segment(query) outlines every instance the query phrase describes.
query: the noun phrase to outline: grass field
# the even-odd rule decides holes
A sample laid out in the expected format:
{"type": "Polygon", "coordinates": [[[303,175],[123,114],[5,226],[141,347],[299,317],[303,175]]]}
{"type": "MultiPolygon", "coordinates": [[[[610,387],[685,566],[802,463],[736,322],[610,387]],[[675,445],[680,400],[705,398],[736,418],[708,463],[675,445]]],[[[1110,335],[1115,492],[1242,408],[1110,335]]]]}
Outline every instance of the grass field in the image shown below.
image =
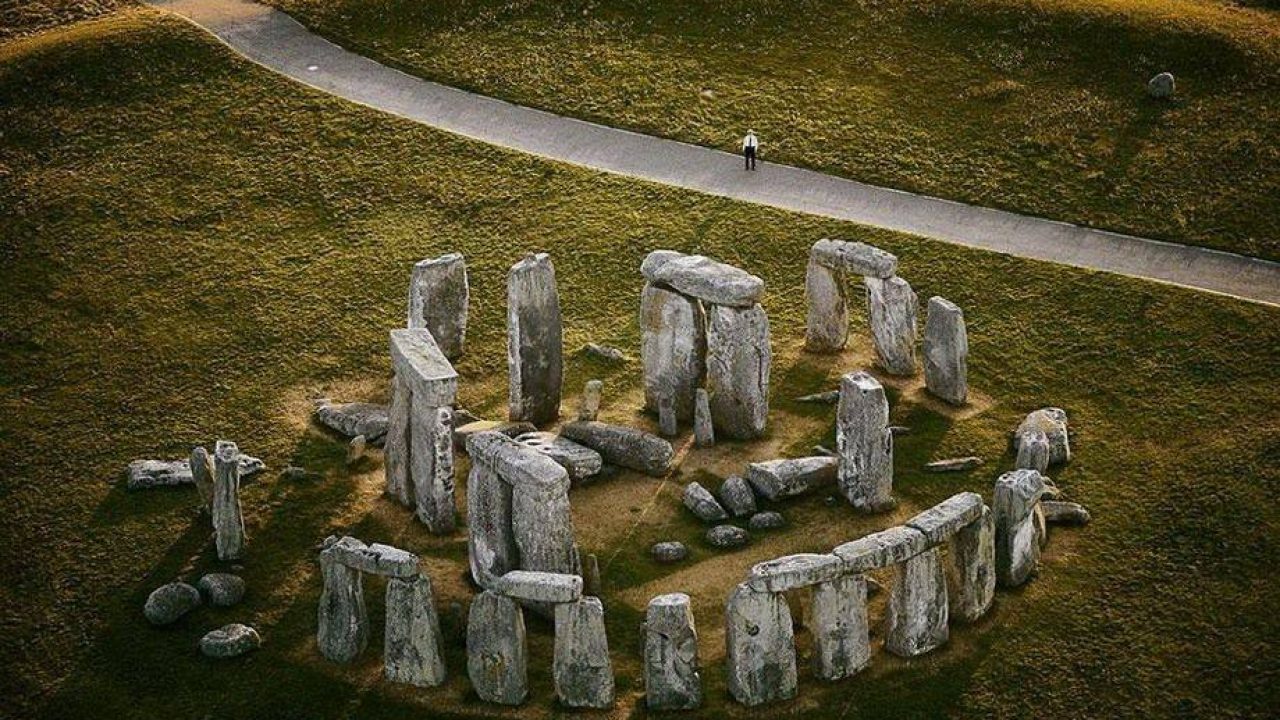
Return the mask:
{"type": "Polygon", "coordinates": [[[764,160],[801,165],[893,187],[1153,237],[1280,259],[1280,111],[1280,15],[1209,0],[576,0],[552,3],[523,0],[268,0],[340,44],[428,78],[565,114],[730,150],[749,127],[759,132],[764,160]],[[1170,104],[1145,97],[1146,80],[1165,69],[1178,77],[1179,98],[1170,104]]]}
{"type": "MultiPolygon", "coordinates": [[[[976,627],[957,627],[947,648],[912,663],[876,653],[871,670],[845,683],[822,684],[802,669],[800,699],[767,712],[790,717],[1264,716],[1280,704],[1280,599],[1273,565],[1280,552],[1280,395],[1280,310],[1150,283],[1023,260],[608,177],[475,144],[313,93],[248,64],[189,26],[151,10],[131,10],[0,46],[0,411],[0,688],[5,716],[65,718],[476,716],[496,712],[473,698],[465,678],[459,606],[467,601],[464,534],[433,539],[381,494],[378,459],[344,467],[345,445],[308,425],[309,398],[383,399],[388,379],[387,330],[400,324],[411,262],[455,249],[468,256],[473,312],[460,401],[475,412],[498,415],[505,398],[505,270],[530,249],[550,252],[556,265],[570,351],[590,340],[624,347],[632,360],[613,369],[570,354],[567,408],[589,376],[606,380],[606,418],[637,424],[639,260],[656,247],[705,252],[764,276],[776,354],[770,438],[687,455],[682,473],[666,483],[625,475],[572,494],[579,542],[605,564],[606,608],[620,698],[616,718],[639,714],[638,619],[649,596],[674,589],[692,593],[701,634],[707,707],[690,717],[757,717],[727,700],[722,672],[721,603],[752,562],[795,550],[827,550],[964,489],[983,492],[1010,462],[1006,435],[1027,410],[1053,403],[1071,412],[1077,460],[1054,476],[1096,519],[1084,530],[1054,530],[1042,575],[1022,592],[1000,594],[995,612],[976,627]],[[967,310],[972,384],[980,399],[969,413],[940,412],[909,385],[892,389],[893,419],[914,429],[897,447],[897,514],[867,518],[823,503],[822,494],[780,506],[793,525],[732,554],[713,553],[678,502],[682,483],[739,469],[748,458],[800,453],[831,438],[831,411],[790,401],[866,363],[867,328],[858,320],[848,355],[834,359],[802,355],[804,253],[821,236],[867,240],[895,252],[922,298],[941,293],[967,310]],[[363,659],[350,668],[326,663],[315,653],[316,543],[336,531],[421,552],[439,593],[451,679],[442,690],[415,691],[380,680],[380,628],[363,659]],[[242,491],[250,538],[245,603],[229,610],[200,609],[170,629],[149,628],[140,612],[147,593],[161,583],[219,568],[192,490],[129,493],[115,483],[129,459],[185,455],[192,444],[229,437],[273,468],[242,491]],[[265,646],[242,661],[212,663],[194,649],[204,631],[233,620],[257,626],[265,646]],[[925,476],[919,466],[931,458],[973,453],[988,463],[966,476],[925,476]],[[685,539],[694,549],[690,563],[667,570],[644,557],[657,538],[685,539]],[[324,480],[288,483],[274,474],[291,462],[324,473],[324,480]]],[[[550,628],[533,622],[530,717],[557,715],[550,688],[550,628]]],[[[381,618],[380,585],[369,582],[371,616],[381,618]]]]}

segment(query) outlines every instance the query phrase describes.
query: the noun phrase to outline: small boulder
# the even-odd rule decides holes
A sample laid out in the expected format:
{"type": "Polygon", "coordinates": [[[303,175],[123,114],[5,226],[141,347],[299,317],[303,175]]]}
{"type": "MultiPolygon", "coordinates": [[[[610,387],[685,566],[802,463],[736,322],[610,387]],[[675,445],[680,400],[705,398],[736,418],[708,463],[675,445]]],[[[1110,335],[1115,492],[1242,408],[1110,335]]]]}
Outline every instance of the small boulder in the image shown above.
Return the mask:
{"type": "Polygon", "coordinates": [[[1151,98],[1160,99],[1166,99],[1172,96],[1176,90],[1176,84],[1174,76],[1168,72],[1163,72],[1150,79],[1147,85],[1147,93],[1151,98]]]}
{"type": "Polygon", "coordinates": [[[385,436],[389,421],[389,406],[361,402],[353,403],[331,403],[326,400],[318,404],[315,413],[318,422],[340,434],[349,437],[364,435],[369,442],[375,443],[385,436]]]}
{"type": "Polygon", "coordinates": [[[256,630],[249,626],[238,623],[232,623],[210,632],[203,636],[199,643],[200,652],[210,658],[233,658],[258,648],[262,641],[256,630]]]}
{"type": "Polygon", "coordinates": [[[756,502],[753,490],[745,478],[735,475],[725,480],[719,491],[719,497],[724,508],[737,517],[753,515],[756,511],[756,502]]]}
{"type": "Polygon", "coordinates": [[[666,564],[678,562],[686,558],[688,554],[688,549],[683,543],[676,541],[668,541],[654,544],[651,548],[651,555],[655,561],[666,564]]]}
{"type": "Polygon", "coordinates": [[[705,522],[715,522],[727,519],[728,515],[708,490],[699,483],[695,481],[686,486],[683,495],[683,504],[701,520],[705,522]]]}
{"type": "Polygon", "coordinates": [[[750,539],[747,531],[739,527],[731,525],[719,525],[708,530],[705,537],[707,542],[714,547],[725,549],[736,548],[746,545],[750,539]]]}
{"type": "Polygon", "coordinates": [[[159,587],[149,595],[144,606],[144,615],[151,624],[158,626],[171,624],[201,604],[201,597],[199,591],[188,583],[174,582],[159,587]]]}
{"type": "Polygon", "coordinates": [[[785,527],[786,523],[784,516],[780,513],[775,511],[763,511],[752,515],[748,521],[748,527],[753,531],[758,531],[774,529],[785,527]]]}
{"type": "Polygon", "coordinates": [[[1092,519],[1088,510],[1080,504],[1072,502],[1041,500],[1040,507],[1043,512],[1045,521],[1050,524],[1075,525],[1085,525],[1092,519]]]}
{"type": "Polygon", "coordinates": [[[198,582],[197,587],[206,602],[215,607],[227,607],[237,604],[244,596],[246,587],[245,582],[242,578],[236,575],[227,573],[211,573],[203,576],[198,582]]]}

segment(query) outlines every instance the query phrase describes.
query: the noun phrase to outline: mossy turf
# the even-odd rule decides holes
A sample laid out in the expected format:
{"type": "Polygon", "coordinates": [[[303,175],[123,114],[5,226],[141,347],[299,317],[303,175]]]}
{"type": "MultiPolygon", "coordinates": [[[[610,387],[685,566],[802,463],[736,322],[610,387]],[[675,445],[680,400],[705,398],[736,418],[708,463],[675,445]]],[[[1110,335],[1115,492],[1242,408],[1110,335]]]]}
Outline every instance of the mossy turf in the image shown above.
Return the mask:
{"type": "Polygon", "coordinates": [[[764,160],[796,164],[883,185],[1142,235],[1280,259],[1280,70],[1280,15],[1208,0],[571,0],[555,3],[501,0],[268,0],[340,44],[432,79],[576,117],[731,150],[749,127],[758,131],[764,160]],[[1154,101],[1144,95],[1147,79],[1167,69],[1176,75],[1179,91],[1173,102],[1154,101]]]}
{"type": "MultiPolygon", "coordinates": [[[[573,491],[582,549],[601,556],[621,715],[639,714],[638,624],[645,601],[660,589],[691,592],[702,636],[707,706],[690,717],[758,717],[727,700],[719,655],[722,599],[753,561],[789,551],[827,549],[961,490],[983,491],[1009,462],[1007,433],[1027,410],[1054,403],[1071,413],[1077,459],[1053,475],[1096,519],[1084,530],[1055,530],[1041,575],[1022,592],[1001,593],[994,614],[975,627],[957,627],[947,648],[910,663],[877,652],[871,670],[850,681],[824,685],[802,671],[801,698],[766,712],[801,717],[1263,716],[1280,706],[1280,592],[1273,568],[1280,549],[1280,365],[1280,311],[1151,283],[1006,257],[604,176],[483,146],[355,107],[289,83],[241,60],[191,27],[151,10],[132,10],[0,48],[0,411],[0,663],[4,715],[70,718],[479,716],[497,711],[476,701],[465,679],[461,632],[466,585],[464,534],[435,539],[382,496],[377,457],[346,468],[342,441],[308,426],[309,398],[377,399],[386,395],[388,329],[401,324],[410,263],[451,250],[467,254],[473,291],[468,355],[460,364],[463,405],[496,416],[505,397],[505,270],[528,250],[549,251],[556,264],[570,352],[589,340],[626,348],[630,363],[611,367],[570,353],[567,411],[586,377],[606,379],[606,417],[637,424],[639,260],[655,247],[704,252],[763,275],[777,358],[770,438],[688,453],[684,473],[665,482],[627,475],[573,491]],[[811,241],[826,236],[866,240],[894,251],[922,298],[941,293],[967,310],[972,385],[982,400],[971,414],[941,414],[908,386],[892,392],[894,420],[914,428],[897,446],[899,512],[870,518],[824,503],[821,493],[781,505],[792,524],[734,553],[713,553],[677,502],[681,485],[711,467],[717,476],[762,453],[798,453],[830,438],[830,412],[790,398],[823,389],[866,360],[866,325],[856,321],[850,353],[835,359],[801,355],[804,257],[811,241]],[[382,681],[379,630],[355,666],[329,665],[315,653],[316,542],[336,531],[421,552],[439,594],[451,682],[428,692],[382,681]],[[116,482],[131,458],[177,456],[217,438],[231,438],[272,467],[242,490],[250,538],[245,603],[229,610],[200,609],[170,629],[149,628],[140,612],[146,594],[161,583],[219,568],[191,489],[128,493],[116,482]],[[194,648],[204,631],[233,620],[256,625],[265,643],[253,656],[216,664],[194,648]],[[646,559],[648,543],[659,537],[681,537],[694,549],[689,563],[664,569],[646,559]],[[968,475],[923,475],[924,460],[963,454],[983,455],[988,464],[968,475]],[[289,482],[275,476],[288,463],[323,472],[323,480],[289,482]]],[[[552,715],[549,627],[534,621],[531,717],[552,715]]],[[[369,580],[370,615],[381,618],[380,582],[369,580]]]]}

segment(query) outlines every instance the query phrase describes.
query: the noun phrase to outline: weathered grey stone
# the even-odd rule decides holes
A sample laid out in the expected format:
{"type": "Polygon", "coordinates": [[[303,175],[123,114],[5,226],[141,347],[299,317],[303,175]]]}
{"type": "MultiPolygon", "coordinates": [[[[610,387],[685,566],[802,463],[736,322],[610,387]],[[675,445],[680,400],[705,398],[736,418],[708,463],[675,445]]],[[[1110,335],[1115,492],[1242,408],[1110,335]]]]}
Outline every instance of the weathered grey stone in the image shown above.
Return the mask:
{"type": "Polygon", "coordinates": [[[506,597],[525,602],[550,603],[562,603],[573,602],[582,597],[583,580],[579,575],[548,572],[513,570],[495,579],[492,590],[506,597]]]}
{"type": "Polygon", "coordinates": [[[365,457],[368,442],[365,436],[361,435],[357,435],[348,443],[348,451],[346,461],[348,465],[353,465],[365,457]]]}
{"type": "Polygon", "coordinates": [[[740,517],[755,514],[757,507],[754,493],[746,479],[737,475],[726,478],[719,491],[719,497],[724,508],[735,516],[740,517]]]}
{"type": "Polygon", "coordinates": [[[695,481],[690,483],[685,487],[682,500],[685,507],[701,520],[705,522],[715,522],[726,519],[728,515],[710,492],[699,483],[695,481]]]}
{"type": "Polygon", "coordinates": [[[748,464],[747,473],[747,480],[756,493],[761,497],[772,501],[803,494],[811,489],[833,481],[837,478],[838,459],[826,456],[814,456],[810,457],[782,459],[748,464]]]}
{"type": "Polygon", "coordinates": [[[615,347],[602,345],[595,343],[586,343],[583,348],[583,352],[590,357],[608,362],[625,362],[626,357],[622,350],[615,347]]]}
{"type": "Polygon", "coordinates": [[[715,444],[715,436],[708,392],[702,388],[697,388],[695,395],[694,422],[694,430],[695,446],[703,448],[710,447],[715,444]]]}
{"type": "Polygon", "coordinates": [[[442,352],[430,332],[424,329],[402,329],[390,330],[390,351],[393,369],[396,375],[409,386],[413,403],[429,407],[451,407],[456,399],[457,385],[457,373],[442,352]]]}
{"type": "Polygon", "coordinates": [[[600,379],[586,381],[580,404],[578,416],[579,421],[593,421],[597,419],[601,402],[603,383],[600,379]]]}
{"type": "Polygon", "coordinates": [[[345,403],[332,403],[324,400],[317,407],[315,411],[316,418],[320,424],[346,437],[365,436],[369,442],[378,443],[386,435],[389,422],[389,406],[363,402],[345,403]]]}
{"type": "Polygon", "coordinates": [[[565,706],[577,708],[608,708],[614,703],[614,680],[610,658],[602,604],[597,597],[586,597],[575,602],[558,605],[555,610],[555,631],[553,677],[556,695],[565,706]]]}
{"type": "Polygon", "coordinates": [[[983,616],[990,608],[994,600],[996,583],[995,560],[995,539],[994,518],[990,509],[984,506],[979,517],[956,532],[951,541],[946,570],[950,581],[948,594],[950,605],[950,615],[966,622],[974,622],[983,616]]]}
{"type": "Polygon", "coordinates": [[[260,647],[261,639],[257,631],[252,627],[238,623],[232,623],[207,633],[199,640],[199,648],[202,654],[210,658],[223,659],[237,657],[260,647]]]}
{"type": "Polygon", "coordinates": [[[485,588],[492,587],[495,578],[518,568],[519,556],[511,526],[512,490],[510,485],[499,478],[496,472],[479,462],[474,462],[467,479],[468,529],[468,550],[471,575],[477,584],[485,588]]]}
{"type": "Polygon", "coordinates": [[[452,432],[452,410],[448,407],[430,407],[419,409],[415,400],[411,408],[411,464],[417,517],[435,534],[451,534],[456,527],[455,478],[452,432]],[[430,464],[419,460],[425,455],[430,464]]]}
{"type": "Polygon", "coordinates": [[[983,462],[980,457],[972,456],[966,456],[964,457],[950,458],[933,461],[926,464],[924,469],[928,472],[938,473],[953,472],[965,472],[981,466],[983,462]]]}
{"type": "MultiPolygon", "coordinates": [[[[190,459],[169,461],[157,460],[135,460],[130,463],[126,471],[126,488],[131,491],[152,488],[195,484],[190,459]]],[[[262,460],[241,453],[238,460],[240,478],[246,478],[262,471],[266,468],[262,460]]]]}
{"type": "Polygon", "coordinates": [[[668,393],[659,398],[658,411],[660,434],[665,437],[673,437],[677,435],[679,430],[679,426],[675,406],[675,400],[673,396],[668,393]]]}
{"type": "Polygon", "coordinates": [[[1018,469],[1030,469],[1040,473],[1046,472],[1049,465],[1050,447],[1049,441],[1045,432],[1038,428],[1032,428],[1018,438],[1015,466],[1018,469]]]}
{"type": "Polygon", "coordinates": [[[594,554],[588,554],[583,560],[583,594],[587,596],[593,596],[598,597],[602,594],[603,586],[602,576],[599,565],[597,556],[594,554]]]}
{"type": "Polygon", "coordinates": [[[485,590],[472,601],[468,619],[467,639],[468,674],[473,688],[483,701],[507,705],[520,705],[528,695],[526,633],[522,610],[516,601],[485,590]]]}
{"type": "Polygon", "coordinates": [[[749,535],[746,530],[732,525],[719,525],[708,530],[705,536],[708,543],[714,547],[724,549],[736,548],[745,545],[749,540],[749,535]]]}
{"type": "Polygon", "coordinates": [[[694,392],[704,381],[706,370],[706,337],[705,318],[701,305],[695,300],[663,287],[647,284],[642,291],[640,312],[641,346],[646,411],[657,412],[661,398],[668,395],[673,399],[678,419],[691,419],[694,411],[694,392]]]}
{"type": "Polygon", "coordinates": [[[836,390],[826,391],[802,396],[795,398],[796,402],[804,403],[823,404],[834,404],[838,403],[840,396],[840,390],[836,390]]]}
{"type": "Polygon", "coordinates": [[[413,484],[410,478],[409,450],[410,444],[410,408],[412,393],[409,383],[397,372],[392,379],[391,401],[388,411],[388,418],[384,444],[384,458],[385,492],[403,505],[412,508],[416,507],[413,484]]]}
{"type": "Polygon", "coordinates": [[[549,456],[499,432],[476,433],[468,438],[467,449],[474,463],[483,464],[495,471],[502,480],[514,486],[525,486],[563,492],[567,492],[569,485],[568,471],[549,456]]]}
{"type": "Polygon", "coordinates": [[[646,609],[644,662],[646,705],[650,710],[683,710],[700,707],[702,700],[696,629],[688,595],[681,593],[672,593],[654,597],[646,609]]]}
{"type": "Polygon", "coordinates": [[[1092,519],[1088,510],[1079,503],[1059,501],[1042,501],[1039,506],[1043,512],[1046,522],[1050,524],[1077,525],[1085,525],[1092,519]]]}
{"type": "Polygon", "coordinates": [[[810,251],[810,259],[825,267],[852,274],[875,278],[888,279],[895,275],[897,267],[897,258],[888,252],[861,242],[824,239],[815,242],[810,251]]]}
{"type": "Polygon", "coordinates": [[[192,481],[196,488],[201,501],[202,512],[212,513],[214,479],[214,469],[213,462],[206,449],[202,446],[196,446],[191,451],[189,465],[192,477],[192,481]]]}
{"type": "Polygon", "coordinates": [[[861,574],[834,578],[816,585],[812,596],[810,625],[814,644],[814,672],[818,677],[828,680],[836,680],[852,676],[869,665],[871,653],[867,599],[867,583],[861,574]]]}
{"type": "Polygon", "coordinates": [[[917,337],[917,297],[907,282],[899,277],[880,279],[868,277],[864,279],[868,294],[869,322],[878,365],[890,374],[904,376],[916,374],[915,348],[917,337]]]}
{"type": "Polygon", "coordinates": [[[967,365],[968,345],[966,325],[962,309],[938,295],[929,299],[923,342],[924,371],[927,390],[946,402],[956,405],[963,405],[967,400],[967,365]]]}
{"type": "Polygon", "coordinates": [[[472,436],[484,432],[496,432],[512,438],[532,432],[537,432],[538,428],[531,423],[523,421],[514,422],[506,421],[479,420],[460,425],[455,422],[453,436],[455,449],[466,453],[466,442],[472,436]]]}
{"type": "Polygon", "coordinates": [[[469,291],[465,260],[460,253],[450,253],[440,257],[421,261],[415,264],[411,275],[407,326],[411,328],[424,328],[432,334],[444,355],[454,361],[464,353],[469,304],[469,291]]]}
{"type": "Polygon", "coordinates": [[[889,408],[883,386],[867,372],[857,372],[844,375],[841,384],[841,396],[837,413],[838,480],[842,493],[856,509],[875,512],[892,506],[893,460],[893,435],[888,429],[889,408]]]}
{"type": "Polygon", "coordinates": [[[245,532],[239,497],[239,466],[240,454],[235,442],[219,440],[216,445],[214,456],[214,486],[212,516],[218,558],[223,561],[239,559],[243,556],[245,547],[245,532]]]}
{"type": "Polygon", "coordinates": [[[439,619],[435,608],[431,581],[426,575],[419,575],[411,579],[393,578],[387,582],[384,657],[384,673],[389,681],[409,684],[421,687],[434,687],[443,683],[446,677],[446,669],[441,648],[439,619]]]}
{"type": "Polygon", "coordinates": [[[887,609],[885,643],[886,650],[902,657],[914,657],[928,652],[944,644],[949,636],[949,610],[946,582],[939,549],[935,547],[907,559],[898,569],[891,587],[887,609]]]}
{"type": "Polygon", "coordinates": [[[839,352],[846,344],[849,324],[845,279],[843,271],[826,267],[810,256],[807,267],[805,295],[807,311],[805,349],[811,352],[826,353],[839,352]]]}
{"type": "Polygon", "coordinates": [[[749,706],[793,698],[797,688],[796,656],[791,615],[785,597],[779,594],[753,591],[747,584],[740,584],[733,590],[726,604],[726,663],[729,693],[740,703],[749,706]]]}
{"type": "Polygon", "coordinates": [[[1036,526],[1036,512],[1044,486],[1043,478],[1034,470],[1022,469],[1003,474],[995,483],[992,509],[995,522],[996,561],[998,584],[1007,587],[1016,587],[1026,582],[1035,573],[1040,557],[1040,535],[1036,526]]]}
{"type": "Polygon", "coordinates": [[[689,255],[667,250],[659,250],[650,253],[642,263],[641,270],[648,282],[667,285],[684,294],[714,304],[728,306],[749,307],[757,303],[763,295],[764,283],[762,279],[736,267],[712,260],[700,255],[689,255]]]}
{"type": "Polygon", "coordinates": [[[401,549],[379,543],[367,544],[348,536],[338,539],[332,537],[326,540],[327,549],[338,562],[363,572],[391,577],[410,578],[419,574],[419,559],[417,555],[401,549]]]}
{"type": "Polygon", "coordinates": [[[944,542],[962,527],[967,525],[980,517],[985,507],[981,496],[973,492],[964,492],[955,495],[908,520],[904,524],[919,531],[924,534],[929,545],[936,545],[944,542]]]}
{"type": "Polygon", "coordinates": [[[562,391],[563,369],[562,321],[554,270],[550,257],[544,253],[528,255],[512,267],[508,279],[508,324],[509,419],[530,421],[538,426],[558,419],[562,391]]]}
{"type": "Polygon", "coordinates": [[[668,541],[654,544],[651,548],[651,555],[658,563],[671,563],[678,562],[686,558],[688,554],[688,549],[683,543],[676,541],[668,541]]]}
{"type": "Polygon", "coordinates": [[[1015,432],[1014,439],[1015,450],[1019,449],[1023,438],[1034,437],[1037,429],[1045,434],[1049,444],[1048,464],[1053,465],[1069,462],[1071,453],[1070,449],[1067,414],[1064,410],[1054,407],[1047,407],[1029,413],[1015,432]]]}
{"type": "Polygon", "coordinates": [[[841,558],[831,554],[821,554],[803,553],[784,556],[756,564],[751,568],[747,584],[754,590],[760,592],[783,592],[833,580],[845,574],[845,569],[841,558]]]}
{"type": "Polygon", "coordinates": [[[764,433],[767,423],[769,404],[769,383],[771,358],[769,321],[762,307],[757,304],[746,309],[712,304],[707,309],[707,323],[708,331],[707,380],[713,424],[718,436],[741,440],[759,437],[764,433]]]}
{"type": "Polygon", "coordinates": [[[604,461],[599,453],[585,446],[551,432],[534,432],[520,435],[515,438],[517,442],[550,458],[566,470],[571,481],[578,480],[594,475],[600,471],[604,461]]]}
{"type": "MultiPolygon", "coordinates": [[[[520,485],[513,488],[512,505],[512,532],[519,552],[521,569],[580,576],[581,570],[567,490],[538,488],[520,485]]],[[[550,613],[550,608],[533,601],[530,607],[544,613],[550,613]]]]}
{"type": "Polygon", "coordinates": [[[230,607],[240,602],[246,591],[245,581],[237,575],[226,573],[210,573],[201,577],[197,584],[198,589],[206,602],[215,607],[230,607]]]}
{"type": "Polygon", "coordinates": [[[1157,99],[1166,99],[1173,96],[1176,90],[1176,85],[1175,78],[1170,72],[1163,72],[1156,75],[1150,79],[1147,85],[1147,94],[1151,97],[1157,99]]]}
{"type": "Polygon", "coordinates": [[[670,464],[674,456],[674,450],[668,441],[637,429],[598,422],[580,422],[566,424],[561,430],[561,435],[600,452],[605,462],[639,471],[652,476],[664,476],[670,469],[670,464]]]}
{"type": "Polygon", "coordinates": [[[846,571],[852,573],[860,573],[901,563],[922,552],[928,547],[928,539],[918,530],[904,526],[896,526],[879,532],[870,534],[856,540],[837,546],[832,552],[843,561],[846,571]]]}
{"type": "Polygon", "coordinates": [[[200,592],[194,587],[184,582],[174,582],[159,587],[150,593],[144,605],[143,614],[151,624],[159,626],[171,624],[201,604],[200,592]]]}
{"type": "Polygon", "coordinates": [[[318,610],[317,644],[322,655],[330,661],[344,663],[349,662],[359,655],[367,645],[369,632],[367,612],[363,596],[361,571],[346,564],[339,559],[340,550],[334,549],[351,538],[344,538],[320,553],[323,587],[318,610]]]}
{"type": "Polygon", "coordinates": [[[776,511],[764,511],[753,514],[748,521],[748,528],[753,531],[760,531],[776,529],[785,527],[786,523],[784,516],[780,513],[776,511]]]}

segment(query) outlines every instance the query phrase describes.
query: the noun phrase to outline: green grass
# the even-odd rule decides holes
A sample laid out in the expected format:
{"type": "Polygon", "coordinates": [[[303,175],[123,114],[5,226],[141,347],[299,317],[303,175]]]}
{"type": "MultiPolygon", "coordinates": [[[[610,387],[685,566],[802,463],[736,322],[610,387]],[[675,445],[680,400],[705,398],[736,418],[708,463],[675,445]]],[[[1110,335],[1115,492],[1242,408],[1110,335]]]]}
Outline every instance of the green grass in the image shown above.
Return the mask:
{"type": "MultiPolygon", "coordinates": [[[[854,364],[801,355],[804,253],[816,237],[864,239],[894,251],[921,297],[939,293],[964,306],[969,323],[971,385],[993,405],[965,420],[943,417],[896,392],[892,418],[916,429],[898,445],[897,494],[906,513],[964,489],[984,492],[1008,464],[1007,433],[1027,410],[1053,403],[1071,412],[1077,459],[1054,476],[1096,519],[1084,531],[1055,530],[1041,577],[1021,592],[1001,593],[993,616],[973,628],[957,628],[947,649],[908,663],[877,653],[870,671],[845,683],[821,684],[803,670],[801,699],[768,712],[802,717],[1263,716],[1279,705],[1280,598],[1273,566],[1280,550],[1280,366],[1280,311],[1181,289],[1007,257],[600,175],[479,145],[325,97],[251,66],[184,23],[141,9],[0,47],[0,411],[0,623],[0,687],[6,715],[69,718],[240,717],[313,718],[480,715],[494,710],[476,702],[465,682],[458,604],[465,602],[463,534],[434,539],[379,494],[377,463],[345,469],[342,444],[304,425],[308,397],[379,398],[389,370],[386,331],[403,321],[404,288],[412,261],[455,249],[467,255],[473,295],[468,356],[459,364],[464,405],[496,413],[505,392],[504,282],[507,268],[529,250],[550,251],[557,267],[569,349],[590,340],[622,346],[634,359],[606,374],[606,412],[633,418],[620,399],[637,391],[639,261],[655,247],[706,252],[764,276],[775,347],[773,438],[789,449],[829,440],[829,415],[788,399],[824,388],[854,364]],[[327,664],[315,653],[315,544],[334,531],[401,545],[424,555],[440,595],[451,681],[441,690],[416,691],[380,681],[378,640],[352,668],[327,664]],[[295,462],[325,473],[325,479],[291,484],[268,472],[242,491],[250,536],[245,603],[231,610],[200,610],[171,629],[150,629],[139,612],[150,589],[218,566],[192,490],[128,493],[114,483],[131,458],[175,456],[223,436],[278,469],[295,462]],[[264,648],[239,662],[212,663],[194,651],[202,632],[228,621],[247,621],[263,632],[264,648]],[[988,459],[981,470],[958,476],[925,476],[918,466],[933,457],[973,453],[988,459]]],[[[700,528],[678,509],[678,485],[697,476],[693,468],[653,496],[649,525],[624,541],[644,480],[627,476],[573,495],[617,504],[581,525],[586,553],[620,553],[605,578],[610,636],[626,714],[640,689],[636,592],[683,571],[697,593],[703,656],[711,658],[723,599],[754,554],[773,547],[812,549],[821,533],[851,539],[892,521],[826,506],[819,495],[780,505],[793,525],[726,556],[696,544],[694,565],[660,569],[643,557],[650,536],[677,535],[697,544],[700,528]]],[[[552,715],[549,629],[533,622],[532,716],[552,715]]],[[[726,699],[721,665],[706,663],[707,708],[691,717],[755,717],[726,699]]],[[[570,388],[603,369],[574,354],[570,388]]],[[[370,580],[370,613],[381,616],[380,585],[370,580]]],[[[866,327],[857,320],[852,344],[866,352],[866,327]]],[[[716,451],[746,457],[757,445],[728,445],[716,451]]]]}
{"type": "Polygon", "coordinates": [[[731,150],[749,127],[760,133],[763,157],[903,189],[1153,237],[1280,260],[1280,111],[1272,100],[1280,88],[1280,15],[1208,0],[573,0],[555,3],[499,0],[270,0],[322,34],[346,46],[428,78],[568,115],[731,150]],[[1170,104],[1145,97],[1146,80],[1165,69],[1178,77],[1179,98],[1170,104]]]}

